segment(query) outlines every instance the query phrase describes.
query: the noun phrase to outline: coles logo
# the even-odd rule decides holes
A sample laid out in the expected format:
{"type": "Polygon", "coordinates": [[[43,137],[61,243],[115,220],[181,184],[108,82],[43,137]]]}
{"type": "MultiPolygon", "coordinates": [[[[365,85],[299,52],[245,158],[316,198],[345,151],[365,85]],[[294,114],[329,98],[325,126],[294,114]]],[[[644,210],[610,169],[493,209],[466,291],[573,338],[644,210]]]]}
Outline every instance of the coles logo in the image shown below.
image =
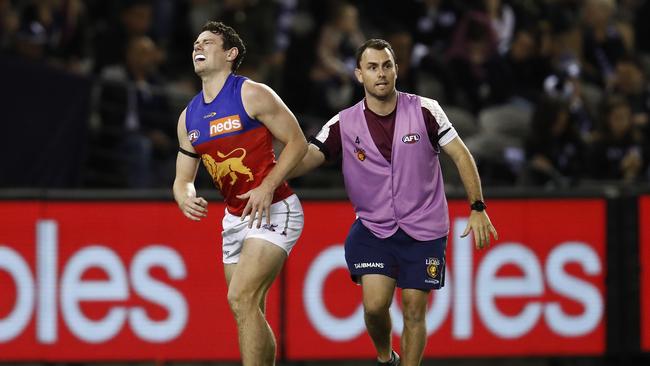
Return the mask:
{"type": "Polygon", "coordinates": [[[411,133],[413,134],[408,134],[403,136],[402,138],[402,142],[408,144],[412,144],[417,143],[420,139],[420,135],[416,133],[411,133]]]}
{"type": "Polygon", "coordinates": [[[212,137],[228,133],[242,130],[243,127],[239,115],[232,115],[226,117],[217,119],[210,122],[210,137],[212,137]]]}
{"type": "MultiPolygon", "coordinates": [[[[467,218],[458,218],[453,224],[453,266],[447,269],[445,276],[446,290],[438,292],[426,314],[427,336],[436,333],[447,320],[451,320],[452,340],[474,340],[478,320],[496,339],[509,340],[525,337],[542,323],[554,334],[565,339],[587,336],[602,324],[604,312],[604,297],[598,286],[587,279],[603,275],[599,254],[586,242],[568,240],[557,243],[544,260],[524,242],[504,242],[490,249],[473,270],[473,244],[470,236],[459,238],[467,223],[467,218]],[[579,311],[569,311],[554,300],[544,301],[541,297],[550,290],[577,304],[579,311]],[[501,299],[519,297],[523,300],[517,312],[504,312],[498,304],[501,299]],[[502,270],[507,267],[516,268],[520,275],[516,277],[502,276],[502,270]],[[576,276],[574,272],[567,270],[571,265],[577,268],[588,277],[576,276]],[[478,314],[474,318],[473,309],[478,314]]],[[[334,342],[345,342],[354,340],[365,332],[363,311],[360,304],[352,314],[344,316],[329,311],[324,290],[327,279],[335,271],[347,268],[343,245],[333,245],[318,254],[307,270],[303,286],[303,304],[308,320],[321,337],[334,342]]],[[[402,312],[395,297],[390,308],[394,335],[400,335],[403,329],[402,312]]],[[[429,276],[435,277],[439,269],[439,260],[432,258],[427,260],[429,276]]]]}
{"type": "Polygon", "coordinates": [[[57,344],[62,332],[69,331],[81,341],[96,344],[108,341],[118,336],[127,326],[139,340],[154,343],[168,342],[179,336],[187,327],[189,311],[187,300],[178,289],[153,277],[150,272],[154,268],[162,269],[172,281],[184,280],[187,276],[186,266],[181,255],[171,247],[159,244],[148,245],[135,252],[128,267],[114,250],[105,245],[91,244],[80,248],[64,261],[59,258],[58,239],[58,223],[54,220],[38,220],[36,224],[36,263],[33,272],[26,258],[9,246],[0,245],[0,269],[6,272],[13,281],[16,292],[15,302],[6,316],[0,317],[0,344],[11,341],[25,332],[32,319],[35,319],[35,338],[42,344],[57,344]],[[131,293],[163,309],[167,315],[161,318],[152,318],[142,306],[130,305],[131,293]],[[111,303],[102,317],[89,317],[83,309],[91,302],[111,303]],[[98,269],[105,273],[105,278],[101,280],[84,278],[85,272],[98,269]],[[68,330],[59,330],[59,318],[68,330]]]}

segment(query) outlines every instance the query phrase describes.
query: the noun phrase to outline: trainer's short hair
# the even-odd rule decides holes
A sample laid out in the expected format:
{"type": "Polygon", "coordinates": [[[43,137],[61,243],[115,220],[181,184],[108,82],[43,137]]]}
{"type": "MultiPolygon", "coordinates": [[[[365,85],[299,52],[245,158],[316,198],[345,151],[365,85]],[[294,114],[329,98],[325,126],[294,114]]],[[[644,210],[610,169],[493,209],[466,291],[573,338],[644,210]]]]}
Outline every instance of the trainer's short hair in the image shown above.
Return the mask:
{"type": "Polygon", "coordinates": [[[201,32],[208,31],[215,34],[221,35],[223,42],[223,49],[226,50],[236,47],[238,50],[238,56],[234,60],[231,66],[231,71],[236,72],[243,60],[246,50],[244,43],[240,37],[232,27],[226,25],[221,22],[213,21],[209,21],[202,27],[201,32]]]}
{"type": "Polygon", "coordinates": [[[360,63],[363,52],[368,48],[379,50],[388,49],[390,52],[395,62],[395,55],[394,51],[391,46],[390,43],[385,40],[381,39],[370,39],[365,42],[357,49],[356,54],[356,63],[358,68],[360,68],[360,63]]]}

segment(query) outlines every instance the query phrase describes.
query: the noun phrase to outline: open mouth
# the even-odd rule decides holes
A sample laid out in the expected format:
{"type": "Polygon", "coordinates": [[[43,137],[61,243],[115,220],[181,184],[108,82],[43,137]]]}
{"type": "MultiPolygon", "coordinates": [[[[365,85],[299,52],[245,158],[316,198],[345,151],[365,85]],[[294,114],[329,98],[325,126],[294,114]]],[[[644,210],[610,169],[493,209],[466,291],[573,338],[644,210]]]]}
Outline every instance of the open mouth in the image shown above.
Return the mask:
{"type": "Polygon", "coordinates": [[[195,62],[199,62],[207,60],[205,56],[201,54],[197,54],[196,56],[195,54],[194,60],[195,62]]]}

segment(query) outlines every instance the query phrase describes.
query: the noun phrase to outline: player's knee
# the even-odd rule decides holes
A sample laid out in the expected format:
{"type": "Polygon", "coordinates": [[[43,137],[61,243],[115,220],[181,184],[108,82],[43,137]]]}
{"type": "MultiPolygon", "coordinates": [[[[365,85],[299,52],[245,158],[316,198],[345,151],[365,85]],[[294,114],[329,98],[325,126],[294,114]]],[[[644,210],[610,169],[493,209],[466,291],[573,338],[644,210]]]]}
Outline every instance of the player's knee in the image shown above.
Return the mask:
{"type": "Polygon", "coordinates": [[[259,301],[257,301],[252,293],[248,292],[229,289],[227,296],[228,303],[233,313],[236,315],[245,313],[249,308],[253,308],[259,306],[259,301]]]}

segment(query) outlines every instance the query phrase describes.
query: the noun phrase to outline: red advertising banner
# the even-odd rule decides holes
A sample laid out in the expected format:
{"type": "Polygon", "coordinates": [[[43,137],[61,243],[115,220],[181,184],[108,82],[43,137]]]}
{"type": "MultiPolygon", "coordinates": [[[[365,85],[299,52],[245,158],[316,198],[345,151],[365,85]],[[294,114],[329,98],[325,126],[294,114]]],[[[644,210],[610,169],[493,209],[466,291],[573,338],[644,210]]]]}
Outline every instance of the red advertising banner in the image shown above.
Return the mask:
{"type": "MultiPolygon", "coordinates": [[[[227,303],[220,248],[220,220],[224,206],[211,202],[209,218],[198,223],[185,219],[173,203],[139,202],[0,202],[0,361],[203,360],[237,361],[239,357],[235,324],[227,303]]],[[[605,200],[491,200],[489,211],[502,239],[488,251],[475,252],[471,238],[460,239],[468,211],[465,201],[450,202],[451,230],[447,253],[446,289],[433,293],[427,319],[429,333],[426,357],[553,355],[591,355],[604,353],[605,200]]],[[[355,216],[348,202],[304,202],[306,227],[285,268],[282,300],[277,284],[272,288],[266,310],[285,360],[349,359],[372,358],[375,354],[363,323],[360,288],[351,282],[346,269],[342,245],[355,216]]],[[[402,326],[398,295],[392,309],[397,349],[402,326]]]]}
{"type": "Polygon", "coordinates": [[[643,351],[650,352],[650,262],[650,225],[647,224],[650,223],[650,196],[644,196],[639,199],[639,238],[641,274],[640,276],[641,286],[641,347],[643,351]]]}
{"type": "MultiPolygon", "coordinates": [[[[468,211],[466,201],[450,202],[451,227],[447,250],[446,286],[443,290],[432,292],[431,302],[426,316],[428,337],[425,357],[565,355],[603,355],[605,348],[604,306],[605,302],[605,200],[490,200],[489,213],[500,234],[500,240],[487,251],[476,252],[471,237],[459,238],[465,227],[468,211]]],[[[375,356],[371,342],[365,331],[361,301],[361,289],[350,281],[343,255],[343,243],[354,216],[348,203],[311,203],[304,204],[307,225],[300,242],[288,262],[285,307],[286,322],[285,344],[286,356],[288,360],[370,358],[375,356]]],[[[403,326],[398,298],[391,308],[394,331],[394,348],[399,349],[399,335],[403,326]]]]}
{"type": "MultiPolygon", "coordinates": [[[[64,203],[10,202],[0,204],[0,361],[39,360],[195,360],[200,359],[239,360],[236,326],[226,300],[226,290],[221,257],[220,222],[224,205],[211,202],[209,218],[198,223],[185,219],[174,203],[106,203],[98,202],[64,203]]],[[[271,325],[277,332],[279,323],[279,290],[274,287],[270,293],[267,310],[271,325]]]]}

